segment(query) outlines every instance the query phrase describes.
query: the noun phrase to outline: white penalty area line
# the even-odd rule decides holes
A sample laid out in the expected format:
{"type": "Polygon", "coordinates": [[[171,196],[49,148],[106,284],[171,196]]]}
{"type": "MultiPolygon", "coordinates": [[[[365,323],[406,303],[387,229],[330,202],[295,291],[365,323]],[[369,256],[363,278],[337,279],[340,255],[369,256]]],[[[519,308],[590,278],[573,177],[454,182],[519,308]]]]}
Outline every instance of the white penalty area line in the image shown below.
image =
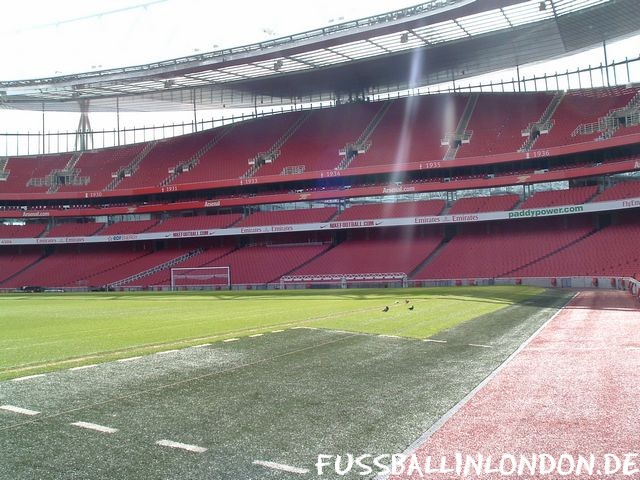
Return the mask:
{"type": "Polygon", "coordinates": [[[156,442],[157,445],[171,448],[184,450],[196,453],[204,453],[209,449],[199,446],[186,444],[169,440],[160,440],[156,442]]]}
{"type": "MultiPolygon", "coordinates": [[[[407,457],[417,450],[420,446],[424,444],[452,417],[505,368],[512,360],[536,338],[563,310],[567,306],[577,297],[580,292],[577,292],[564,304],[528,338],[502,363],[494,370],[480,383],[437,421],[425,432],[406,448],[404,453],[407,457]]],[[[388,480],[389,474],[378,474],[374,480],[388,480]]]]}
{"type": "Polygon", "coordinates": [[[93,364],[89,365],[70,368],[69,370],[71,371],[75,371],[88,369],[92,368],[97,367],[97,364],[93,364]]]}
{"type": "Polygon", "coordinates": [[[253,464],[276,470],[303,475],[309,473],[309,469],[300,468],[288,465],[269,461],[255,460],[253,464]]]}
{"type": "Polygon", "coordinates": [[[24,415],[33,416],[40,414],[40,412],[11,405],[2,405],[1,407],[0,405],[0,410],[2,410],[15,413],[24,415]]]}
{"type": "Polygon", "coordinates": [[[117,362],[123,363],[128,362],[142,358],[142,356],[137,356],[133,357],[125,358],[117,360],[117,362]]]}
{"type": "Polygon", "coordinates": [[[92,423],[79,421],[70,424],[77,427],[110,434],[117,433],[118,429],[113,428],[92,423]]]}
{"type": "Polygon", "coordinates": [[[12,379],[13,382],[19,382],[28,380],[36,378],[46,376],[43,374],[34,374],[36,375],[31,375],[12,379]]]}

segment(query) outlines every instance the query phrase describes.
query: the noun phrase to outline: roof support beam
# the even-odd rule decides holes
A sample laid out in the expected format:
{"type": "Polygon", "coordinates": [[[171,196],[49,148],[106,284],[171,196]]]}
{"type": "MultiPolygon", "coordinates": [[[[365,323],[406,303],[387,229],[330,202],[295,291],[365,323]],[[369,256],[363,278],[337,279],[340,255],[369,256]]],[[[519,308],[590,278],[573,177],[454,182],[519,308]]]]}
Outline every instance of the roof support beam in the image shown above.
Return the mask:
{"type": "Polygon", "coordinates": [[[387,53],[393,53],[392,51],[382,46],[374,41],[370,39],[366,39],[367,42],[384,51],[387,53]]]}

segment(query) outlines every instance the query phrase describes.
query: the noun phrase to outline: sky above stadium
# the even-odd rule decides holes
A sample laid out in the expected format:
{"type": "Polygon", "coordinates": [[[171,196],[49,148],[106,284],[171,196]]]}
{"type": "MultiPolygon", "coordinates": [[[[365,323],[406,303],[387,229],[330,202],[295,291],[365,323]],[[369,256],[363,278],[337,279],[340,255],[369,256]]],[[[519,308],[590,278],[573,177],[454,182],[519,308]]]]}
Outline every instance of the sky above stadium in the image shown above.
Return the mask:
{"type": "MultiPolygon", "coordinates": [[[[23,0],[4,2],[0,27],[0,43],[3,47],[3,59],[0,65],[0,80],[30,79],[142,64],[258,42],[395,10],[419,4],[421,0],[279,0],[263,1],[245,0],[233,2],[202,0],[23,0]]],[[[529,78],[535,75],[551,74],[604,63],[603,46],[596,46],[592,49],[563,58],[520,67],[520,75],[529,78]]],[[[40,132],[44,118],[40,112],[0,109],[0,132],[40,132]]],[[[186,122],[190,122],[194,115],[190,112],[140,113],[134,112],[121,115],[121,127],[136,127],[186,122]]],[[[608,62],[639,57],[640,34],[630,38],[608,44],[608,62]]],[[[76,113],[47,112],[46,131],[74,131],[79,120],[76,113]]],[[[513,80],[517,75],[514,68],[468,79],[469,85],[513,80]]],[[[93,131],[115,129],[116,116],[108,113],[92,113],[93,131]]],[[[13,137],[0,138],[0,155],[24,150],[13,137]]],[[[205,120],[231,114],[227,111],[206,111],[197,112],[205,120]]],[[[640,78],[640,62],[635,62],[630,69],[631,77],[636,83],[640,78]]],[[[620,79],[625,83],[629,70],[620,67],[620,79]]],[[[577,88],[570,84],[559,88],[577,88]]]]}
{"type": "Polygon", "coordinates": [[[3,49],[3,58],[0,74],[0,80],[13,80],[42,77],[147,63],[261,41],[390,11],[420,3],[420,0],[369,0],[365,1],[323,0],[283,0],[228,2],[205,0],[24,0],[4,3],[0,26],[0,44],[12,47],[3,49]]]}

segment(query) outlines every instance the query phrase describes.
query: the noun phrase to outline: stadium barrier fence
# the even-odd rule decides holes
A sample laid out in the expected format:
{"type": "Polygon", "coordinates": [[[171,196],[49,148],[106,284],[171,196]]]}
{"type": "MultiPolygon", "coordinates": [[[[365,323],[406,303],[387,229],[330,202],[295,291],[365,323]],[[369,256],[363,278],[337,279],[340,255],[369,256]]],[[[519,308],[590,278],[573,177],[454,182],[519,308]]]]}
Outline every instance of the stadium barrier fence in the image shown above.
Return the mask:
{"type": "MultiPolygon", "coordinates": [[[[640,300],[640,281],[631,277],[609,276],[559,276],[550,277],[471,278],[414,280],[407,280],[406,278],[345,281],[339,278],[333,281],[325,280],[317,282],[312,281],[287,283],[282,282],[235,284],[231,285],[230,291],[271,290],[330,289],[389,288],[418,288],[509,285],[516,286],[533,286],[543,288],[555,288],[578,289],[624,290],[640,300]]],[[[171,292],[171,285],[163,285],[141,286],[130,285],[111,288],[109,292],[171,292]]],[[[75,287],[44,287],[43,292],[48,293],[73,293],[107,291],[106,288],[83,286],[75,287]]],[[[190,287],[186,286],[180,291],[200,291],[207,292],[227,290],[226,286],[216,285],[190,287]]],[[[19,288],[0,288],[0,293],[26,293],[19,288]]]]}

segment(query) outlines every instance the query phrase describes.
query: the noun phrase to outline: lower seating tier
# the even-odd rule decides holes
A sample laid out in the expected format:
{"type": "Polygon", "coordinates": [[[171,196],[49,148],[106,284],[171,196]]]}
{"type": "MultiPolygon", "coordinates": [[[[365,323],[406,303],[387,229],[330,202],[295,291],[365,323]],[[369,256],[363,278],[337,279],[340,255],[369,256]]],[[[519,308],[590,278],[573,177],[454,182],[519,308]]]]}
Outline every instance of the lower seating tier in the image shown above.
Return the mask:
{"type": "Polygon", "coordinates": [[[0,246],[0,289],[13,289],[28,285],[48,287],[85,289],[118,283],[121,287],[168,287],[171,282],[171,268],[229,267],[232,284],[238,285],[261,285],[279,283],[282,276],[309,276],[405,273],[411,280],[465,279],[513,277],[604,276],[640,276],[640,252],[636,246],[640,234],[640,220],[636,210],[607,215],[581,215],[453,225],[446,228],[435,226],[346,230],[333,232],[315,232],[230,238],[196,238],[155,242],[135,242],[33,246],[0,246]]]}

